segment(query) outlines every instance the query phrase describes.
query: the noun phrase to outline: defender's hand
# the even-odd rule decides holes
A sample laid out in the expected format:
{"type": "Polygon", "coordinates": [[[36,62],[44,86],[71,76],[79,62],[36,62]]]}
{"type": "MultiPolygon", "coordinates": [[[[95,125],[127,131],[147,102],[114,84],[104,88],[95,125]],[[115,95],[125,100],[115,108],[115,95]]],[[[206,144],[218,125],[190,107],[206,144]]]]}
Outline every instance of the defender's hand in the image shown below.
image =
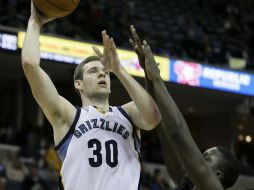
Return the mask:
{"type": "Polygon", "coordinates": [[[117,73],[121,67],[120,61],[118,55],[116,48],[116,46],[114,42],[113,38],[109,38],[109,37],[106,32],[107,31],[103,31],[102,34],[104,49],[104,50],[102,54],[99,49],[97,47],[93,46],[93,49],[97,55],[100,59],[102,63],[104,66],[105,67],[114,73],[117,73]]]}
{"type": "Polygon", "coordinates": [[[144,53],[142,48],[142,44],[143,45],[141,40],[139,36],[136,31],[135,27],[132,24],[130,28],[133,39],[129,39],[129,41],[133,47],[138,57],[139,63],[141,67],[145,70],[145,60],[144,53]]]}
{"type": "Polygon", "coordinates": [[[33,19],[41,25],[41,26],[48,22],[52,21],[53,20],[57,18],[51,18],[45,15],[44,15],[41,13],[39,11],[35,6],[33,2],[33,0],[31,0],[31,14],[30,19],[33,19]]]}
{"type": "Polygon", "coordinates": [[[148,78],[151,80],[153,80],[157,78],[160,78],[160,71],[158,67],[158,65],[155,60],[154,56],[149,46],[146,41],[143,41],[144,46],[143,44],[142,49],[144,53],[145,59],[145,61],[146,71],[148,75],[148,78]]]}

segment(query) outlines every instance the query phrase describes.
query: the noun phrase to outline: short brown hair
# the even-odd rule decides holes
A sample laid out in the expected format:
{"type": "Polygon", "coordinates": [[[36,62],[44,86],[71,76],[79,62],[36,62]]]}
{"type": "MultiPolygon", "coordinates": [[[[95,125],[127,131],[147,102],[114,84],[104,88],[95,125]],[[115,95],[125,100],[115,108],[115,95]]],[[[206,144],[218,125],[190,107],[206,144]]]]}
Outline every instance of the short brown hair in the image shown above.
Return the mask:
{"type": "MultiPolygon", "coordinates": [[[[97,56],[90,56],[88,57],[79,64],[75,69],[73,77],[74,83],[76,79],[77,80],[82,80],[83,76],[83,69],[84,65],[90,62],[95,61],[100,61],[99,57],[97,56]]],[[[75,88],[75,89],[79,96],[80,96],[80,92],[75,88]]]]}
{"type": "Polygon", "coordinates": [[[88,57],[84,60],[75,68],[74,75],[73,77],[74,81],[77,80],[82,80],[83,72],[83,66],[88,63],[94,61],[100,61],[99,57],[97,56],[90,56],[88,57]]]}

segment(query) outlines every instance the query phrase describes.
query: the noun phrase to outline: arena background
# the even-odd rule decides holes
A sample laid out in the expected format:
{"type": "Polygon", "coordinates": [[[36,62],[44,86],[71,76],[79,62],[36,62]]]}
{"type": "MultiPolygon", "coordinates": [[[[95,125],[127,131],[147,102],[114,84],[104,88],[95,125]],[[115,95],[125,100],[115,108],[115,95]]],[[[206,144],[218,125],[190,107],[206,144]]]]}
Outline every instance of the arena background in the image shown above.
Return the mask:
{"type": "MultiPolygon", "coordinates": [[[[164,56],[158,58],[167,87],[187,120],[191,132],[201,151],[213,146],[224,146],[230,149],[237,157],[241,166],[241,175],[237,183],[232,190],[246,190],[254,189],[254,127],[254,72],[253,50],[254,44],[254,3],[250,0],[237,1],[215,0],[145,0],[127,1],[81,0],[80,6],[72,15],[55,21],[46,25],[42,32],[45,36],[41,43],[43,56],[42,66],[53,80],[60,94],[67,98],[75,105],[81,105],[73,87],[72,75],[77,62],[86,56],[92,53],[91,44],[101,45],[100,31],[106,29],[114,38],[118,47],[124,49],[120,51],[122,62],[129,72],[144,86],[144,80],[134,54],[126,50],[133,51],[128,43],[130,24],[134,24],[142,37],[148,41],[156,55],[164,56]],[[72,40],[59,43],[59,39],[72,40]],[[74,45],[80,42],[77,46],[78,50],[72,49],[74,45]]],[[[0,189],[14,190],[56,189],[60,164],[53,150],[52,130],[34,100],[22,70],[20,56],[22,40],[30,10],[30,0],[8,1],[0,0],[0,138],[0,184],[5,184],[5,188],[0,185],[0,189]]],[[[161,183],[167,189],[175,189],[166,172],[155,131],[142,133],[142,152],[144,164],[142,189],[149,189],[153,183],[161,183]],[[160,168],[160,177],[153,177],[154,171],[160,168]]],[[[116,77],[112,76],[112,93],[110,99],[110,105],[120,105],[130,100],[127,93],[116,77]]]]}

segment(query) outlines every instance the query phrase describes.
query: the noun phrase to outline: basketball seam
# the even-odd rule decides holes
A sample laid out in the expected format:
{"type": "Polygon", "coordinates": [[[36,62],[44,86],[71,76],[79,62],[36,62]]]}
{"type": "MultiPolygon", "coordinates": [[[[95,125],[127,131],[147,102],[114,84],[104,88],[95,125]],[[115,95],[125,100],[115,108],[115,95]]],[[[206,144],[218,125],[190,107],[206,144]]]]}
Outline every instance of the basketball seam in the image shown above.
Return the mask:
{"type": "Polygon", "coordinates": [[[48,3],[59,9],[63,11],[73,11],[71,10],[64,9],[56,5],[50,1],[48,0],[46,0],[48,3]]]}
{"type": "Polygon", "coordinates": [[[74,2],[76,1],[73,0],[71,0],[74,5],[78,5],[79,4],[74,2]]]}

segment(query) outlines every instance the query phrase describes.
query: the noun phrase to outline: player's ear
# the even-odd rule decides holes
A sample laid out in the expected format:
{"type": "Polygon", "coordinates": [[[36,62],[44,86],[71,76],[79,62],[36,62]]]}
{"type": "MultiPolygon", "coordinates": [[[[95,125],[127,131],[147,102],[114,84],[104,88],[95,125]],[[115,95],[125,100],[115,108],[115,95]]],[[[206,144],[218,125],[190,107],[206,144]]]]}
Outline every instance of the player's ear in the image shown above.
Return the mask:
{"type": "Polygon", "coordinates": [[[216,176],[220,179],[224,178],[224,173],[222,171],[218,170],[216,172],[216,176]]]}
{"type": "Polygon", "coordinates": [[[78,90],[82,89],[82,84],[83,84],[81,80],[76,80],[75,79],[74,84],[75,89],[79,89],[78,90]]]}

